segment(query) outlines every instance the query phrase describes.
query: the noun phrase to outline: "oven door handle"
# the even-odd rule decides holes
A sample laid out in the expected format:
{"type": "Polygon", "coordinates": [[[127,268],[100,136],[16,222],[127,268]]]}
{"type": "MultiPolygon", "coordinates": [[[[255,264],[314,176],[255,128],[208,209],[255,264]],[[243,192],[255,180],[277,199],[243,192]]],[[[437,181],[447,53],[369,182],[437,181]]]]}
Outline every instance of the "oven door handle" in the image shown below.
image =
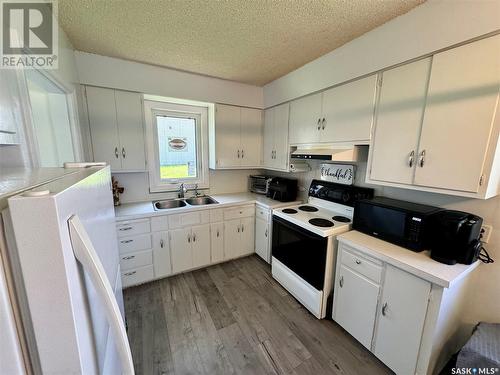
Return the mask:
{"type": "Polygon", "coordinates": [[[325,237],[323,237],[314,233],[295,224],[291,223],[284,219],[277,216],[273,215],[273,229],[276,223],[285,227],[293,231],[300,233],[302,236],[307,237],[313,239],[321,239],[325,237]]]}

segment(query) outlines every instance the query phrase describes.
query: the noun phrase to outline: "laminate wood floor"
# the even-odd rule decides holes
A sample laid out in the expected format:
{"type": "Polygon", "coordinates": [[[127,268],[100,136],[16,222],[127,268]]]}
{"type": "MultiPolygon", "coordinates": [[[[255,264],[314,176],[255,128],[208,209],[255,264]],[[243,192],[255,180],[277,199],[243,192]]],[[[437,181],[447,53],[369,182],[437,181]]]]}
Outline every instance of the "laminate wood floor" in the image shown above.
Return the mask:
{"type": "Polygon", "coordinates": [[[251,256],[131,288],[124,291],[125,307],[130,344],[137,374],[314,374],[387,374],[391,371],[332,320],[318,320],[305,309],[272,278],[269,265],[255,256],[251,256]]]}

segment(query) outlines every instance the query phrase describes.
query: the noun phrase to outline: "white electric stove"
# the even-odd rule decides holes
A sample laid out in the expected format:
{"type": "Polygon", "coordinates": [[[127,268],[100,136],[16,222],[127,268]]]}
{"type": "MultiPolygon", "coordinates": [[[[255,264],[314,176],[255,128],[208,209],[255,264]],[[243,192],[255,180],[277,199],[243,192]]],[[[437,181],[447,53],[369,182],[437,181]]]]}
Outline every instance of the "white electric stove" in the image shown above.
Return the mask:
{"type": "Polygon", "coordinates": [[[326,317],[326,309],[328,298],[332,295],[336,255],[336,236],[350,230],[354,212],[355,200],[373,197],[373,189],[362,188],[354,186],[332,183],[313,179],[309,192],[308,203],[281,208],[273,210],[272,263],[272,276],[313,314],[320,319],[326,317]]]}

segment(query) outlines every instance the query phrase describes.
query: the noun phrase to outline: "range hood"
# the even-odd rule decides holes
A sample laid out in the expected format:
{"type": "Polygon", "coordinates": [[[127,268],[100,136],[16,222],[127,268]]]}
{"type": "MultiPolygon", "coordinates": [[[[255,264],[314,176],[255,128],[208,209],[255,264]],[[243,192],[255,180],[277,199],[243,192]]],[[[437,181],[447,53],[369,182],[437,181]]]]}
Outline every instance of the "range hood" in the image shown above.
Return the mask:
{"type": "Polygon", "coordinates": [[[328,148],[313,148],[315,147],[302,148],[298,147],[291,155],[291,159],[310,160],[319,160],[341,162],[356,162],[358,159],[358,146],[351,145],[353,146],[339,146],[328,148]]]}

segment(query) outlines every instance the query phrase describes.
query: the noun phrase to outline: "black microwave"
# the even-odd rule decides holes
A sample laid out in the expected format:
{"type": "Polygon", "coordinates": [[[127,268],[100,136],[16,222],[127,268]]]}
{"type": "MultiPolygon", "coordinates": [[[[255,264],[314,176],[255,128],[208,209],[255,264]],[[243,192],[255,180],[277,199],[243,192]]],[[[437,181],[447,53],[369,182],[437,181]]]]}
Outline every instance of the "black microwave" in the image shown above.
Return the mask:
{"type": "Polygon", "coordinates": [[[428,236],[428,228],[430,217],[441,209],[436,207],[409,202],[382,197],[375,197],[371,199],[358,200],[355,205],[353,223],[353,229],[379,238],[384,240],[415,251],[421,251],[429,246],[427,238],[428,236]]]}

